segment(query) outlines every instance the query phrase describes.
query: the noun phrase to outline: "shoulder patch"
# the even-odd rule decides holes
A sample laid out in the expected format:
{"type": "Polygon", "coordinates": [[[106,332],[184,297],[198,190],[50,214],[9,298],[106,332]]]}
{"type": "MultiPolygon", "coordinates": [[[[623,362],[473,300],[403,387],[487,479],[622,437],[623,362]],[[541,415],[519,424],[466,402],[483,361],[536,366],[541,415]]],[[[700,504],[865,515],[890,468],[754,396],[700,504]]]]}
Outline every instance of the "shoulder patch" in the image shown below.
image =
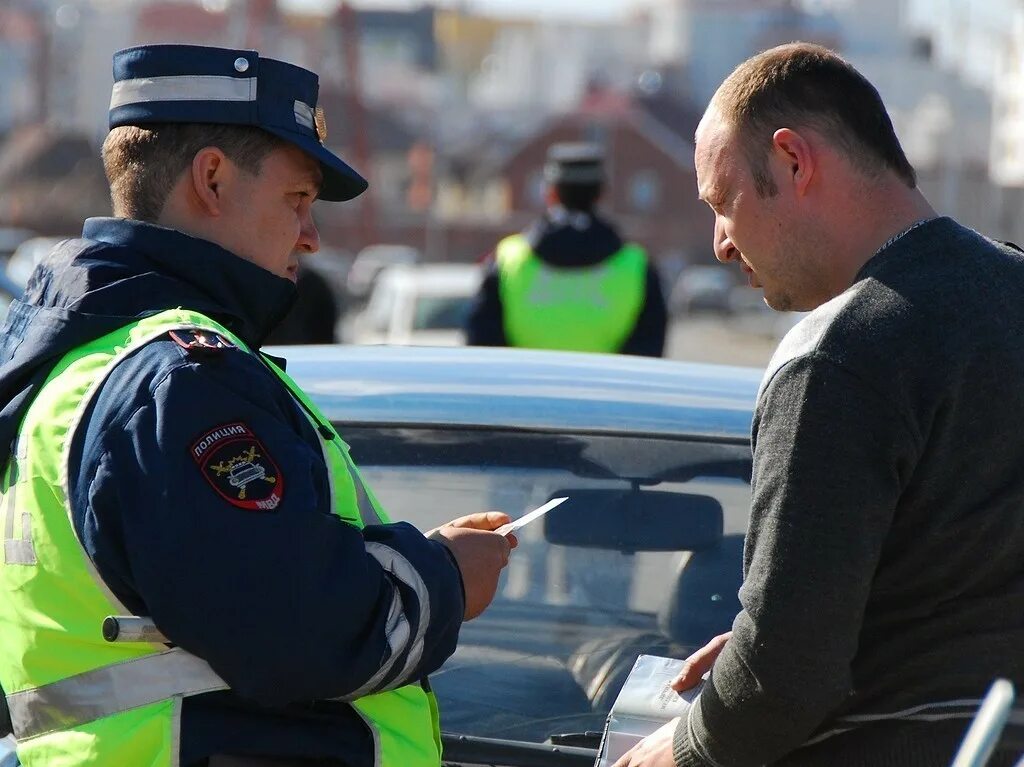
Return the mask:
{"type": "Polygon", "coordinates": [[[273,511],[283,500],[284,479],[278,467],[265,447],[245,423],[235,422],[215,427],[198,438],[190,448],[190,452],[205,479],[224,500],[239,508],[251,511],[273,511]]]}
{"type": "Polygon", "coordinates": [[[180,329],[167,332],[174,342],[190,354],[217,354],[228,348],[237,348],[231,341],[219,334],[197,329],[180,329]]]}

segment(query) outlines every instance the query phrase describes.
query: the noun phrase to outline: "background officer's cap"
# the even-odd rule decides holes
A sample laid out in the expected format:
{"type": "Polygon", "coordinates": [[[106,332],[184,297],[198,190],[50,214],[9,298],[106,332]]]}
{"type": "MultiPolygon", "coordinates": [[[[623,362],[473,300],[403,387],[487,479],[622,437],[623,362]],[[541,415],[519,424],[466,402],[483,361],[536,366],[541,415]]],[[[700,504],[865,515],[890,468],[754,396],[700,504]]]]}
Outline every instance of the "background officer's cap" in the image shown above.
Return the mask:
{"type": "Polygon", "coordinates": [[[551,146],[548,151],[544,168],[544,177],[547,182],[553,184],[599,184],[604,181],[603,152],[599,145],[591,143],[559,143],[551,146]]]}
{"type": "Polygon", "coordinates": [[[322,145],[326,135],[326,120],[322,110],[317,108],[319,84],[316,74],[300,67],[260,56],[254,51],[183,45],[148,45],[118,51],[113,58],[114,83],[109,115],[110,128],[127,125],[144,126],[149,123],[208,123],[245,125],[258,127],[295,145],[319,161],[324,178],[319,198],[331,201],[349,200],[366,190],[368,181],[322,145]]]}

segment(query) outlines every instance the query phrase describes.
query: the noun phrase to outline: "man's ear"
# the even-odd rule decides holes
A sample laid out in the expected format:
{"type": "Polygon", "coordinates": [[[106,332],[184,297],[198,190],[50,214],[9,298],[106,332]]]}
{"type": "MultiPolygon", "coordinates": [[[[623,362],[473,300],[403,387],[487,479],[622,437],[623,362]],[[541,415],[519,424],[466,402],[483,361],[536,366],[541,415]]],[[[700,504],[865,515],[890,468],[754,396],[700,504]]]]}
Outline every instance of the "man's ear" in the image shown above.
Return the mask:
{"type": "Polygon", "coordinates": [[[789,128],[781,128],[774,132],[772,140],[772,150],[776,160],[780,163],[785,170],[784,182],[788,182],[798,197],[804,195],[816,170],[816,160],[813,148],[806,138],[798,132],[789,128]]]}
{"type": "Polygon", "coordinates": [[[190,196],[194,202],[206,215],[216,217],[222,213],[224,184],[230,171],[229,163],[223,151],[217,147],[212,146],[204,148],[197,152],[192,161],[190,171],[190,196]]]}

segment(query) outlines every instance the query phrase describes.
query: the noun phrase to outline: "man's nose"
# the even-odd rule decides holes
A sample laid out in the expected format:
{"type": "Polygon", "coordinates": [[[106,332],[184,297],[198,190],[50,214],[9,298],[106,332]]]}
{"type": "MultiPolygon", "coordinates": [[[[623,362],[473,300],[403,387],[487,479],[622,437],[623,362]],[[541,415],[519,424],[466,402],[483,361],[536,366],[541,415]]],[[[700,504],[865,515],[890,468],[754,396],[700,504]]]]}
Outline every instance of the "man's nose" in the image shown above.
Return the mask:
{"type": "Polygon", "coordinates": [[[309,254],[316,253],[320,247],[320,239],[318,230],[311,214],[307,214],[304,218],[297,243],[297,249],[309,254]]]}
{"type": "Polygon", "coordinates": [[[715,235],[714,250],[716,258],[722,263],[726,263],[739,258],[740,254],[739,250],[734,246],[731,240],[722,227],[716,224],[715,235]]]}

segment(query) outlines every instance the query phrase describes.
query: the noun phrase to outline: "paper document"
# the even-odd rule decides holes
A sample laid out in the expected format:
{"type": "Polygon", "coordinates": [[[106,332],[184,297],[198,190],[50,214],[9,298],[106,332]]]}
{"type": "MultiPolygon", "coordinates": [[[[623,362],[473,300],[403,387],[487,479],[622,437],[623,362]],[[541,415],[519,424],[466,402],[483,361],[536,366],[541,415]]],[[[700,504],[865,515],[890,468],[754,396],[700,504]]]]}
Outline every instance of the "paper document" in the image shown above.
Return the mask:
{"type": "Polygon", "coordinates": [[[539,507],[529,512],[512,522],[498,528],[494,531],[504,536],[515,532],[527,524],[542,516],[568,499],[567,497],[559,497],[551,500],[539,507]]]}
{"type": "Polygon", "coordinates": [[[682,670],[684,660],[648,655],[640,655],[620,691],[608,715],[596,767],[610,767],[643,738],[651,734],[673,718],[685,716],[704,683],[682,693],[675,692],[669,684],[682,670]]]}

